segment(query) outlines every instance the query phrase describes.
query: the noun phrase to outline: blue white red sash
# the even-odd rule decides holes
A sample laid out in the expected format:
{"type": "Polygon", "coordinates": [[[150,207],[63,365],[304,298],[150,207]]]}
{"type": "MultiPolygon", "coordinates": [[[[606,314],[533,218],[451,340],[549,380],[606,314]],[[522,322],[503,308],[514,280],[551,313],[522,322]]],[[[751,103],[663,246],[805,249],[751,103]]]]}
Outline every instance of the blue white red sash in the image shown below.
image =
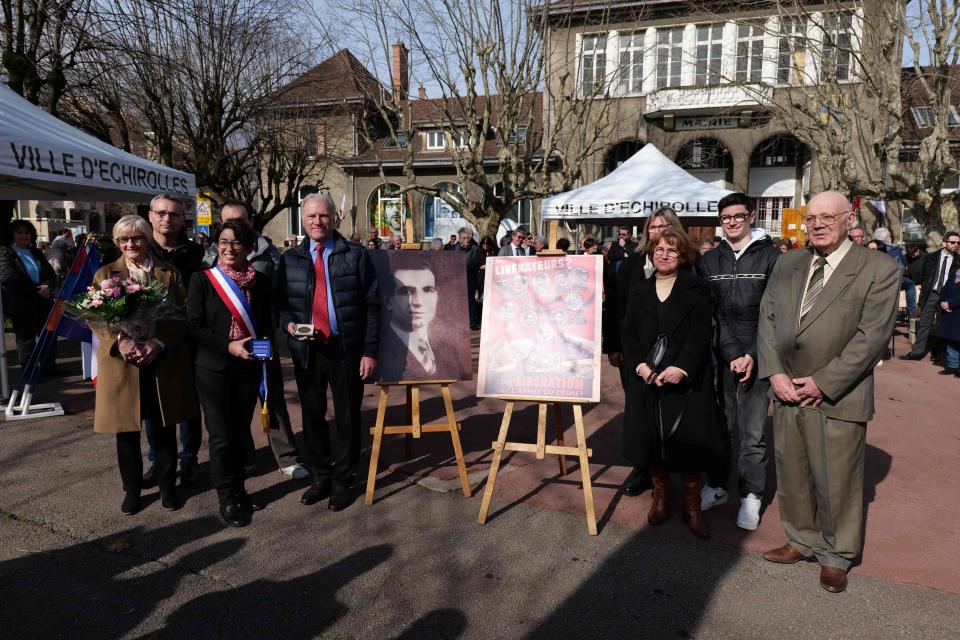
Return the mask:
{"type": "MultiPolygon", "coordinates": [[[[240,326],[247,331],[249,337],[256,339],[258,336],[250,303],[234,280],[223,273],[219,266],[216,265],[204,272],[210,281],[220,299],[240,326]]],[[[259,393],[261,400],[261,421],[265,433],[269,430],[268,405],[267,368],[266,360],[262,361],[261,377],[259,393]]]]}
{"type": "Polygon", "coordinates": [[[218,265],[204,271],[220,298],[239,325],[247,331],[249,337],[258,338],[250,303],[234,280],[223,273],[218,265]]]}

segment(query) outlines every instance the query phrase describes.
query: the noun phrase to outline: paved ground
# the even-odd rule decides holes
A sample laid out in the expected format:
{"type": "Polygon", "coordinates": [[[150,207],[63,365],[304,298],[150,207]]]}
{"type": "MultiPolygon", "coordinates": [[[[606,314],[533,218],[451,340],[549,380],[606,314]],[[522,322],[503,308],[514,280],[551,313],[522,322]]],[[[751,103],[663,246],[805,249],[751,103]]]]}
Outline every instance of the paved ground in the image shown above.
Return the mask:
{"type": "MultiPolygon", "coordinates": [[[[65,417],[0,425],[0,631],[9,638],[229,637],[233,638],[957,638],[960,619],[960,570],[953,555],[960,519],[949,498],[960,441],[954,407],[959,381],[938,376],[928,363],[885,362],[878,376],[878,418],[868,430],[868,529],[863,564],[852,572],[850,591],[836,597],[818,588],[816,565],[778,566],[763,562],[755,551],[782,540],[774,497],[757,532],[747,534],[734,528],[735,505],[707,514],[715,536],[709,543],[693,539],[678,521],[652,531],[642,525],[649,497],[625,498],[616,488],[628,471],[618,457],[620,388],[612,370],[605,370],[604,401],[586,413],[601,530],[599,537],[586,536],[577,468],[572,459],[568,477],[559,477],[555,460],[538,461],[520,453],[511,458],[499,482],[489,523],[476,525],[479,495],[467,500],[456,489],[448,439],[433,434],[415,445],[413,460],[404,462],[399,438],[388,444],[374,507],[359,503],[339,514],[297,503],[303,486],[272,471],[269,450],[260,448],[261,473],[248,487],[269,504],[248,529],[227,529],[215,515],[216,498],[203,481],[179,513],[161,511],[154,491],[145,510],[131,518],[119,514],[120,491],[112,438],[91,434],[92,397],[87,383],[67,378],[40,390],[41,401],[58,397],[71,412],[65,417]]],[[[482,485],[503,402],[473,399],[469,383],[456,387],[456,404],[475,491],[482,485]]],[[[535,408],[521,411],[513,438],[531,439],[535,408]]],[[[425,413],[439,415],[439,401],[426,400],[425,413]]],[[[372,420],[372,394],[365,405],[372,420]]]]}

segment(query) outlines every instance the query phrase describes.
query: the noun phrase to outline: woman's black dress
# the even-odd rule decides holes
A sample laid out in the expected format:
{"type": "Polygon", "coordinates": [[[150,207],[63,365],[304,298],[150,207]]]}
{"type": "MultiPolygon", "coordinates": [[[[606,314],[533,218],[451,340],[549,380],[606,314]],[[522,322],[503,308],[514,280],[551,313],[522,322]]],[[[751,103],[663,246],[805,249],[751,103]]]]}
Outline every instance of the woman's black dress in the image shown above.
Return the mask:
{"type": "Polygon", "coordinates": [[[628,379],[624,419],[623,454],[634,466],[660,468],[675,472],[696,473],[712,468],[724,452],[720,417],[713,384],[713,365],[710,352],[711,328],[711,300],[709,287],[705,280],[682,269],[668,298],[662,302],[657,297],[655,277],[640,281],[630,289],[621,330],[626,368],[631,372],[646,359],[661,334],[667,339],[667,348],[658,370],[673,365],[689,374],[681,383],[659,387],[648,385],[634,373],[628,379]]]}

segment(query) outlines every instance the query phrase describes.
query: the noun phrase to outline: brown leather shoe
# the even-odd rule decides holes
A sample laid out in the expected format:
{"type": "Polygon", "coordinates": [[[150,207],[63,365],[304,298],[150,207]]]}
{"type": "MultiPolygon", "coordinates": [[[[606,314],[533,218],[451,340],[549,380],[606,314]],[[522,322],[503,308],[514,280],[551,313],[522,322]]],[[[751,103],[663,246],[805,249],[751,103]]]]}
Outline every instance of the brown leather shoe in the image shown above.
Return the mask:
{"type": "Polygon", "coordinates": [[[845,591],[848,582],[847,577],[847,571],[834,567],[826,566],[822,566],[820,576],[820,584],[822,588],[832,593],[839,593],[845,591]]]}
{"type": "Polygon", "coordinates": [[[652,501],[650,509],[648,513],[648,523],[653,526],[658,526],[662,524],[666,521],[668,516],[667,509],[667,488],[669,480],[669,473],[662,469],[650,469],[652,489],[651,494],[652,501]]]}
{"type": "Polygon", "coordinates": [[[706,539],[710,537],[710,531],[701,511],[701,490],[703,481],[701,474],[681,474],[683,493],[682,497],[683,521],[687,524],[690,531],[699,538],[706,539]]]}
{"type": "Polygon", "coordinates": [[[792,564],[809,559],[798,550],[788,543],[779,547],[767,551],[762,554],[762,559],[779,564],[792,564]]]}

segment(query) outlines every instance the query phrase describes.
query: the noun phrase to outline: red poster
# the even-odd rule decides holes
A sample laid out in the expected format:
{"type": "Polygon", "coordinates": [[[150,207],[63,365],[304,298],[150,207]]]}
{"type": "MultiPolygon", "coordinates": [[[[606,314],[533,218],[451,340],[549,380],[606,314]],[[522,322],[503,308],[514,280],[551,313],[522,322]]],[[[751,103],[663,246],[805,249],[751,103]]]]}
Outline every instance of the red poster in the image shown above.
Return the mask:
{"type": "Polygon", "coordinates": [[[598,402],[600,397],[602,257],[582,255],[578,256],[497,257],[487,259],[486,267],[477,396],[538,401],[563,401],[598,402]]]}

